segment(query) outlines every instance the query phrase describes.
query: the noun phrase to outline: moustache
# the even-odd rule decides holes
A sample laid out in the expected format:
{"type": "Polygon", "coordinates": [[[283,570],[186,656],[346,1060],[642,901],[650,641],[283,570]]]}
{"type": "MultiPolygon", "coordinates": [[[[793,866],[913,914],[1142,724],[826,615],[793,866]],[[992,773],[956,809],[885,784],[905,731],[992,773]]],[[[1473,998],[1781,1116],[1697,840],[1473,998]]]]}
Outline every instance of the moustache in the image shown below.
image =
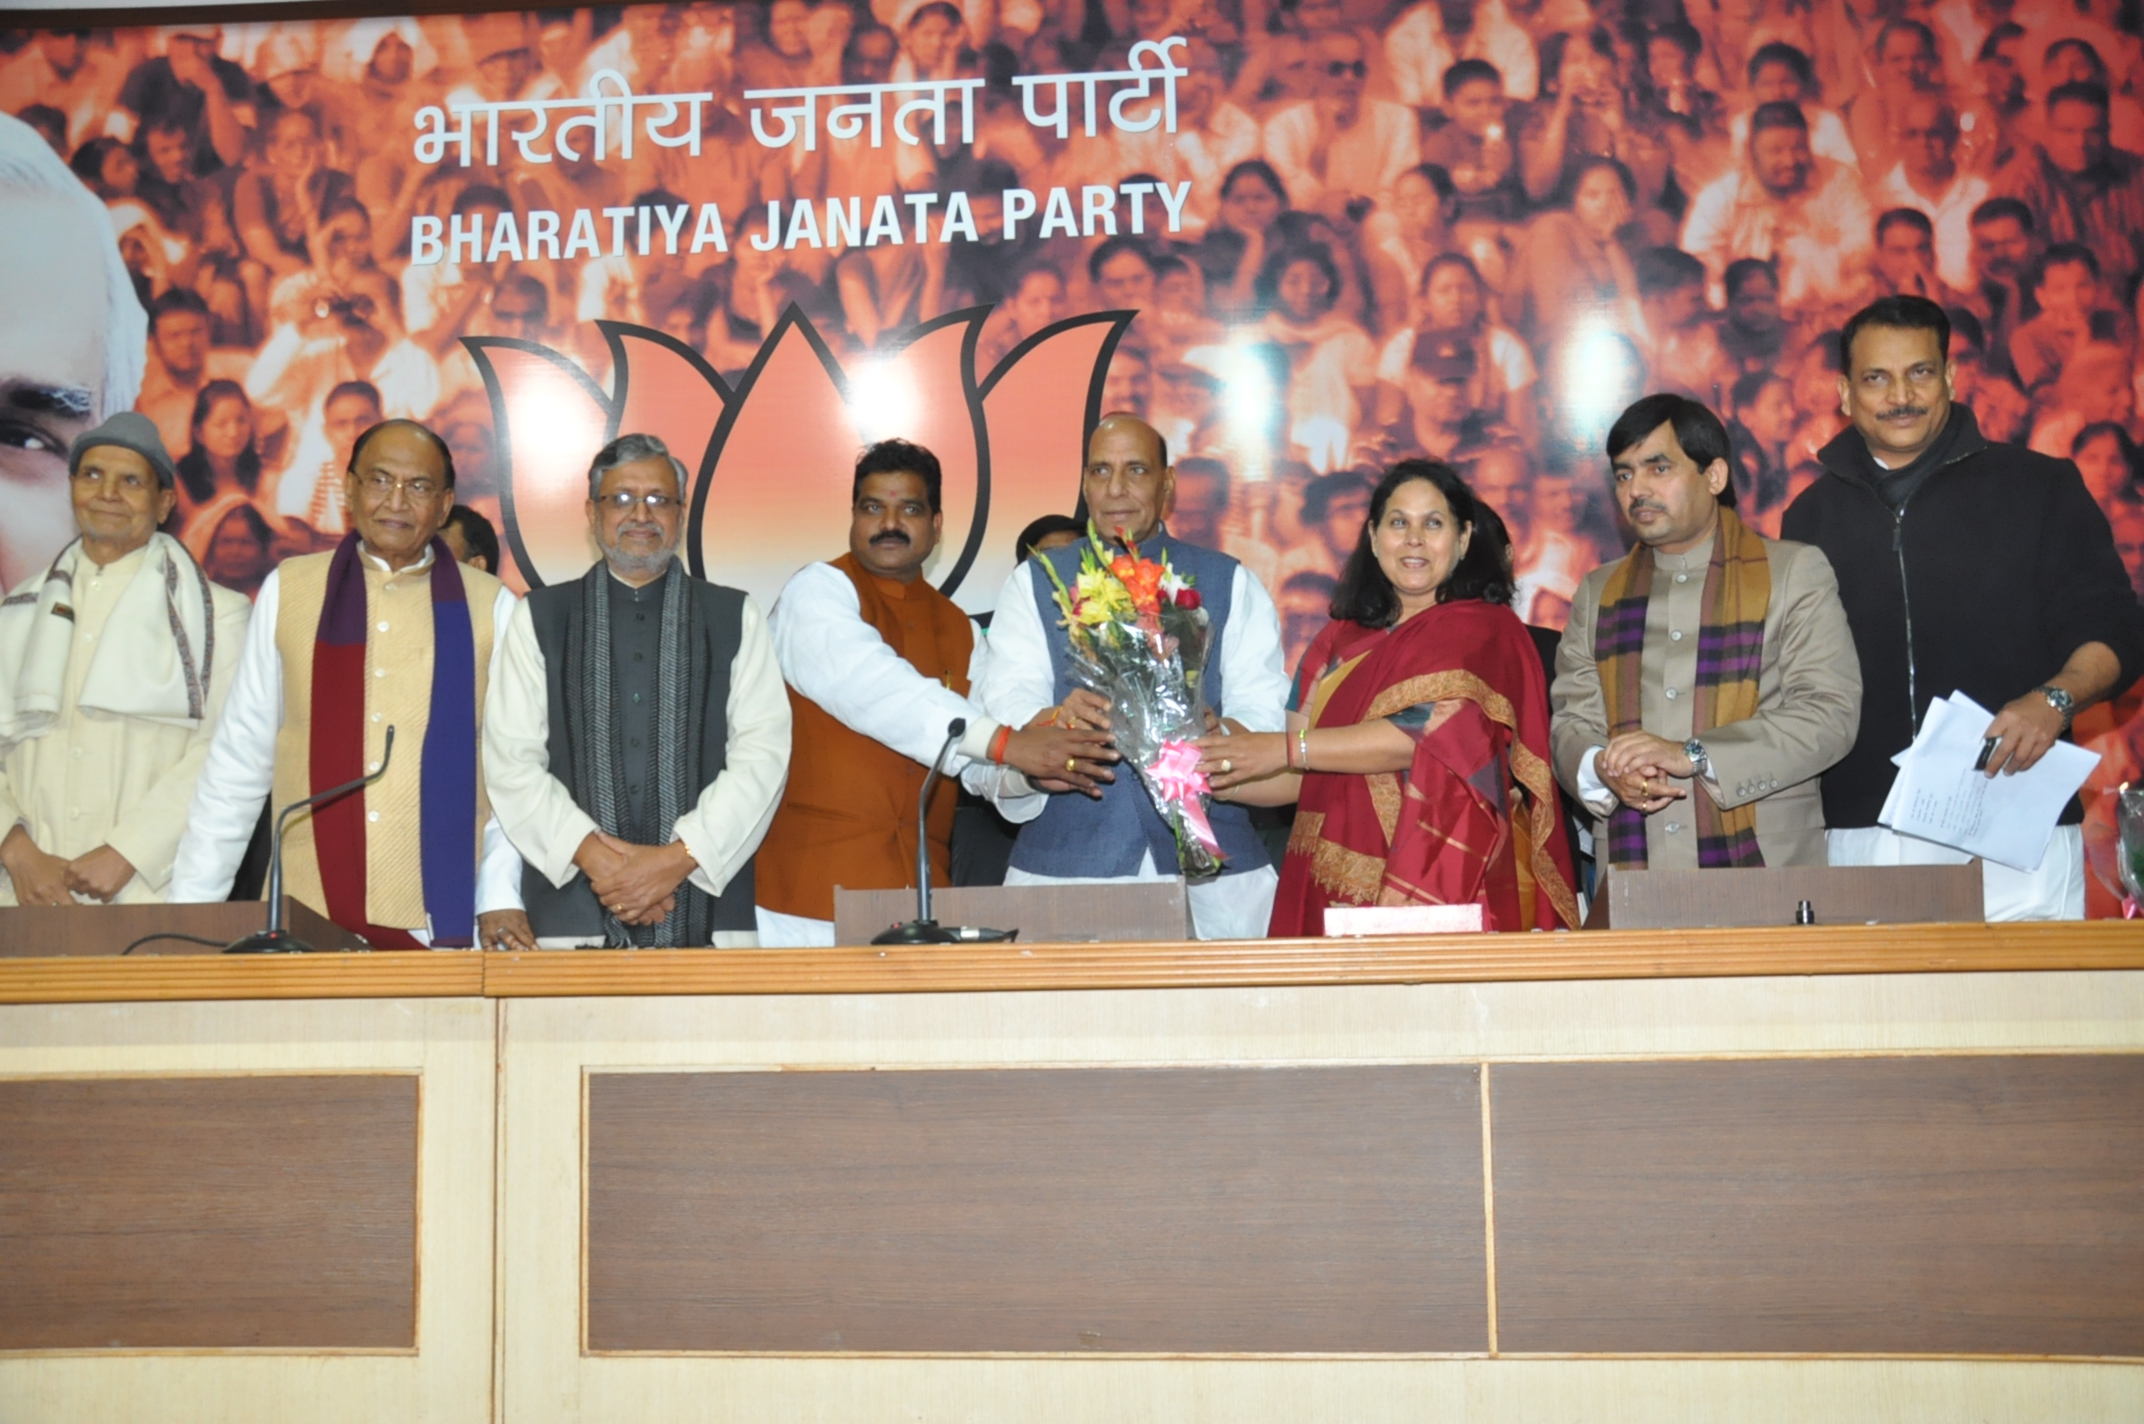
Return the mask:
{"type": "Polygon", "coordinates": [[[871,545],[888,544],[897,544],[901,546],[909,546],[912,542],[911,538],[905,532],[898,530],[887,530],[875,536],[870,541],[871,545]]]}
{"type": "Polygon", "coordinates": [[[1666,513],[1665,508],[1657,503],[1643,500],[1633,500],[1627,513],[1632,517],[1641,512],[1647,512],[1666,513]]]}
{"type": "Polygon", "coordinates": [[[1922,417],[1929,413],[1928,407],[1916,405],[1901,405],[1880,412],[1878,419],[1888,420],[1906,417],[1922,417]]]}

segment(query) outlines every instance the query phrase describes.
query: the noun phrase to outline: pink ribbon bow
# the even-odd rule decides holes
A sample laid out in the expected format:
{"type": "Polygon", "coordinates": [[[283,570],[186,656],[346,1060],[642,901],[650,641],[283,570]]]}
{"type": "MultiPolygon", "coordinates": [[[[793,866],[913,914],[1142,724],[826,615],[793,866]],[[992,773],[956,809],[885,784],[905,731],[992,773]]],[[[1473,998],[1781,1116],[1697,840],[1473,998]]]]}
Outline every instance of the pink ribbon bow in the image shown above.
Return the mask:
{"type": "Polygon", "coordinates": [[[1207,815],[1202,796],[1210,791],[1210,780],[1200,767],[1200,753],[1196,747],[1183,740],[1162,743],[1155,760],[1144,769],[1154,785],[1164,798],[1180,806],[1187,826],[1199,842],[1218,857],[1221,850],[1207,815]]]}

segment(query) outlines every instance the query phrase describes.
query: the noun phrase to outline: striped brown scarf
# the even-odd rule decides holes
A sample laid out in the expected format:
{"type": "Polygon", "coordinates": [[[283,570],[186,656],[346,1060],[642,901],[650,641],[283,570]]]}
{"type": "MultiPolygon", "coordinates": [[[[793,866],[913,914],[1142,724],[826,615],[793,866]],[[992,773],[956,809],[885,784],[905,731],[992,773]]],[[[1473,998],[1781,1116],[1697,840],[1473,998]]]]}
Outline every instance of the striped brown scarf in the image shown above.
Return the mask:
{"type": "MultiPolygon", "coordinates": [[[[1770,594],[1769,567],[1763,541],[1730,510],[1722,509],[1703,588],[1693,720],[1694,735],[1756,715],[1764,629],[1770,594]]],[[[1641,680],[1646,616],[1655,564],[1652,549],[1640,543],[1615,569],[1603,590],[1595,634],[1595,653],[1611,736],[1641,729],[1641,680]]],[[[1755,802],[1724,810],[1695,785],[1690,796],[1698,834],[1699,863],[1702,868],[1763,866],[1757,839],[1755,802]]],[[[1608,820],[1609,861],[1615,868],[1645,868],[1648,859],[1644,814],[1620,802],[1608,820]]]]}

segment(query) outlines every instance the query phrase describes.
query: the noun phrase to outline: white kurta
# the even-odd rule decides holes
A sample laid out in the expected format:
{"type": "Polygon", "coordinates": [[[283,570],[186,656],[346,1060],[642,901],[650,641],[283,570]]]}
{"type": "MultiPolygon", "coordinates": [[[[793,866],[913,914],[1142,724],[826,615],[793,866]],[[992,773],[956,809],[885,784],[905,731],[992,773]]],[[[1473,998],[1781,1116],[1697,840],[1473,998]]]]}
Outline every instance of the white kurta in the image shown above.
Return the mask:
{"type": "MultiPolygon", "coordinates": [[[[137,870],[111,903],[151,903],[164,900],[195,786],[237,672],[251,607],[242,596],[225,589],[214,589],[214,656],[201,723],[192,729],[78,707],[93,653],[115,604],[147,560],[145,548],[100,568],[84,554],[79,561],[72,591],[73,639],[56,723],[46,734],[16,743],[0,756],[0,834],[20,823],[40,850],[69,860],[108,844],[137,870]]],[[[18,903],[4,870],[0,870],[0,907],[18,903]]]]}
{"type": "MultiPolygon", "coordinates": [[[[258,594],[231,696],[196,787],[185,836],[179,847],[169,898],[176,902],[210,902],[226,900],[273,783],[277,734],[282,726],[284,672],[276,639],[280,586],[279,571],[269,573],[258,594]]],[[[520,859],[502,831],[496,813],[486,824],[475,899],[477,913],[520,909],[520,859]]],[[[494,629],[505,627],[519,599],[503,586],[494,600],[494,629]]],[[[503,640],[495,635],[489,677],[495,695],[501,668],[503,640]]],[[[414,568],[426,567],[433,555],[428,551],[414,568]]],[[[368,550],[362,556],[385,568],[368,550]]],[[[428,935],[411,931],[422,943],[428,935]]]]}
{"type": "MultiPolygon", "coordinates": [[[[1258,579],[1238,564],[1231,583],[1231,609],[1218,650],[1228,717],[1253,732],[1284,731],[1289,686],[1283,663],[1279,620],[1270,596],[1258,579]]],[[[975,698],[991,716],[1017,726],[1057,702],[1056,673],[1033,588],[1034,573],[1024,564],[1016,567],[999,594],[990,631],[991,656],[975,698]]],[[[1264,938],[1278,881],[1277,870],[1269,867],[1189,887],[1194,926],[1201,939],[1264,938]]],[[[1045,793],[1018,795],[1009,787],[995,798],[1001,813],[1016,824],[1034,820],[1044,809],[1045,793]]],[[[1007,872],[1006,884],[1113,883],[1106,879],[1048,877],[1014,869],[1007,872]]],[[[1149,853],[1131,882],[1171,879],[1158,871],[1149,853]]],[[[1120,767],[1120,777],[1137,774],[1120,767]]]]}
{"type": "MultiPolygon", "coordinates": [[[[962,718],[969,725],[944,764],[947,775],[958,775],[971,792],[988,797],[1034,795],[1021,773],[987,761],[988,748],[1002,725],[977,702],[920,673],[862,618],[859,596],[851,578],[830,563],[814,563],[798,572],[779,595],[770,619],[775,654],[787,684],[845,726],[926,766],[942,747],[950,721],[962,718]]],[[[762,945],[833,945],[834,922],[758,909],[762,945]]],[[[968,671],[970,689],[980,689],[991,657],[987,636],[977,628],[968,671]]]]}
{"type": "MultiPolygon", "coordinates": [[[[740,646],[730,668],[726,713],[725,767],[674,824],[674,833],[697,862],[689,881],[706,894],[719,896],[757,850],[772,820],[786,780],[791,737],[791,713],[766,622],[749,596],[743,605],[740,646]]],[[[494,815],[518,855],[514,866],[517,884],[521,858],[561,889],[581,873],[573,858],[586,837],[600,828],[548,766],[548,701],[545,660],[525,605],[504,620],[484,718],[484,770],[494,815]]],[[[716,947],[749,947],[758,941],[751,932],[716,932],[716,947]]],[[[594,941],[545,938],[544,947],[567,948],[594,941]]]]}

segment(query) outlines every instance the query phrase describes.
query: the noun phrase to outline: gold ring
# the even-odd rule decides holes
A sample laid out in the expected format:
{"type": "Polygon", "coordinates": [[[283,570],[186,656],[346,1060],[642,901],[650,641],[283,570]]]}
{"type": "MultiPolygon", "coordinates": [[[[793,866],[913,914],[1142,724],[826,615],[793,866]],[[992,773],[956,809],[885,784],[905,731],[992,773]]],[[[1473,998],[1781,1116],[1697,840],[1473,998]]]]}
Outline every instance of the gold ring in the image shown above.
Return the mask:
{"type": "Polygon", "coordinates": [[[1077,766],[1076,758],[1068,757],[1065,766],[1066,773],[1072,773],[1076,772],[1077,766]]]}
{"type": "Polygon", "coordinates": [[[1232,773],[1233,769],[1232,760],[1224,758],[1221,763],[1221,771],[1225,774],[1232,773]]]}
{"type": "Polygon", "coordinates": [[[622,904],[618,903],[614,903],[611,907],[612,914],[622,914],[623,908],[622,904]]]}

